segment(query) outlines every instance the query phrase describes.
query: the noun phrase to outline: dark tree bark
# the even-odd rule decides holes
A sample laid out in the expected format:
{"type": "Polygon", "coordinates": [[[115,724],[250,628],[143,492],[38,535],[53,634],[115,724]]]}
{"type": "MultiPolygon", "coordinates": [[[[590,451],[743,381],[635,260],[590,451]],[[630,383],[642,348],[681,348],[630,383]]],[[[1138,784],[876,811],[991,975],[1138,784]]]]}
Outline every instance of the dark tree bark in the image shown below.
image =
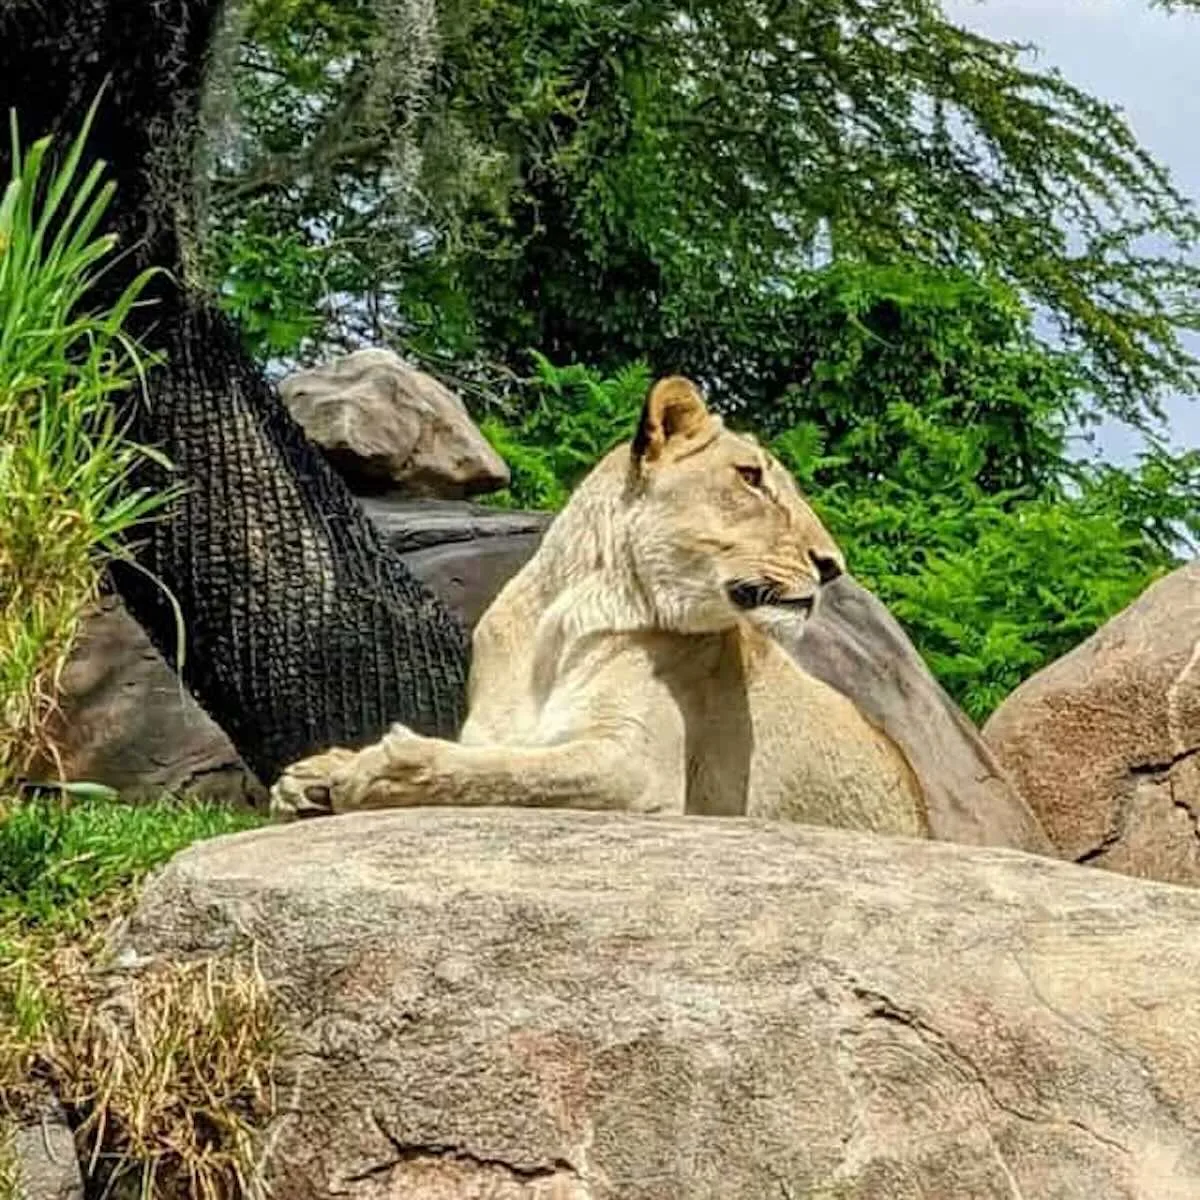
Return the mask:
{"type": "MultiPolygon", "coordinates": [[[[182,608],[186,630],[183,678],[258,773],[268,782],[290,761],[331,744],[362,745],[399,720],[425,733],[454,736],[464,709],[467,642],[461,627],[382,542],[352,496],[304,438],[260,372],[242,351],[236,331],[205,297],[182,287],[187,222],[192,218],[199,115],[220,0],[0,0],[0,98],[4,112],[16,107],[24,143],[49,131],[65,142],[77,129],[102,83],[109,80],[88,146],[91,157],[105,158],[118,185],[112,222],[128,252],[106,283],[116,290],[146,264],[168,268],[134,330],[149,348],[164,350],[168,361],[150,374],[150,404],[136,406],[133,433],[171,458],[187,491],[168,518],[147,529],[135,551],[141,569],[166,584],[182,608]]],[[[174,657],[176,626],[173,608],[146,574],[126,568],[113,571],[123,598],[165,654],[174,657]]]]}

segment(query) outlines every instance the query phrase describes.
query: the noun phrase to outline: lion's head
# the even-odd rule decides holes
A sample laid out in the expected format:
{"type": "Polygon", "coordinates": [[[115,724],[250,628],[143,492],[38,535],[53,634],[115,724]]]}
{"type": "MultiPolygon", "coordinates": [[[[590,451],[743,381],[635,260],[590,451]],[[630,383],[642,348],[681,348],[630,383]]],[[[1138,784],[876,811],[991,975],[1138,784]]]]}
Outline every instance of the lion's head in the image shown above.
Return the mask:
{"type": "Polygon", "coordinates": [[[782,611],[806,618],[814,610],[820,587],[845,571],[843,554],[800,493],[789,472],[752,437],[727,430],[719,417],[709,412],[697,387],[685,378],[671,377],[660,380],[649,392],[630,452],[630,549],[639,585],[652,600],[664,625],[682,632],[709,632],[729,627],[742,615],[770,620],[782,611]]]}

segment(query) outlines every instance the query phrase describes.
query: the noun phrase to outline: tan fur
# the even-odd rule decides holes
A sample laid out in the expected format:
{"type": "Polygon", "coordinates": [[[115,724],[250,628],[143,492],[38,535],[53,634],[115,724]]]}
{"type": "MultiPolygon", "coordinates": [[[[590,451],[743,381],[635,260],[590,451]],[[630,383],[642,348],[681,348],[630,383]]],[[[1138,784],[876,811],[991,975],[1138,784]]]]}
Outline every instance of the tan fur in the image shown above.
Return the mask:
{"type": "Polygon", "coordinates": [[[782,466],[750,438],[727,430],[688,381],[672,377],[651,390],[635,442],[613,449],[583,482],[549,529],[536,555],[503,589],[475,629],[468,718],[457,743],[421,737],[400,726],[360,753],[338,749],[294,764],[272,790],[275,809],[283,814],[428,804],[559,806],[592,809],[762,816],[916,836],[928,833],[919,788],[898,748],[843,695],[802,670],[769,635],[774,624],[806,620],[803,604],[818,597],[821,576],[842,570],[842,555],[782,466]],[[729,588],[752,582],[771,602],[747,610],[734,604],[729,588]]]}

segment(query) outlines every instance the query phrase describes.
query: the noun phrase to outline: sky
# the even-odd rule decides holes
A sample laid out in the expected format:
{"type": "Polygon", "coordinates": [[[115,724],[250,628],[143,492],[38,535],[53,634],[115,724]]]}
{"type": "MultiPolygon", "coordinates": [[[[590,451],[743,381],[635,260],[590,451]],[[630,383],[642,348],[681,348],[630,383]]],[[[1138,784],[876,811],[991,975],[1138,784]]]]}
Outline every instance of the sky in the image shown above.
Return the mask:
{"type": "MultiPolygon", "coordinates": [[[[1171,170],[1179,189],[1200,201],[1200,12],[1170,14],[1150,8],[1146,0],[948,0],[944,9],[952,19],[993,39],[1033,43],[1039,48],[1038,67],[1057,67],[1070,82],[1121,108],[1140,142],[1171,170]]],[[[1179,447],[1200,447],[1200,401],[1177,396],[1166,403],[1172,440],[1179,447]]],[[[1136,434],[1113,422],[1097,433],[1097,449],[1103,457],[1120,462],[1130,461],[1140,442],[1136,434]]]]}

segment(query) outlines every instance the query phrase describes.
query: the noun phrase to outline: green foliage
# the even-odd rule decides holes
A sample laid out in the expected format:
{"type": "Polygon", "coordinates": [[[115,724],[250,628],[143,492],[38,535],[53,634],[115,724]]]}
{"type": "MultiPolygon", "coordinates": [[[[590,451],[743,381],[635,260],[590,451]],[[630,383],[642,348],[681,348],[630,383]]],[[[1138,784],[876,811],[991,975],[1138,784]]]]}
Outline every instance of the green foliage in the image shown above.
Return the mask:
{"type": "Polygon", "coordinates": [[[293,230],[278,230],[264,225],[261,214],[252,213],[248,219],[215,236],[214,243],[223,252],[226,266],[221,286],[222,305],[239,323],[247,347],[260,359],[295,358],[319,328],[319,306],[323,293],[322,255],[301,236],[293,230]]]}
{"type": "MultiPolygon", "coordinates": [[[[1034,340],[1028,314],[1008,287],[952,273],[838,265],[820,274],[807,297],[809,382],[790,390],[773,413],[772,448],[797,477],[848,556],[851,571],[882,598],[903,623],[942,684],[980,722],[1024,677],[1065,652],[1175,564],[1181,538],[1200,539],[1200,451],[1174,456],[1155,446],[1133,472],[1073,461],[1068,453],[1067,415],[1077,410],[1083,377],[1072,357],[1047,351],[1034,340]]],[[[599,453],[632,434],[648,376],[640,366],[611,378],[574,366],[558,369],[541,359],[522,418],[489,426],[495,443],[514,465],[512,498],[521,505],[555,507],[599,453]]]]}
{"type": "MultiPolygon", "coordinates": [[[[851,481],[822,488],[803,478],[824,472],[797,470],[823,519],[846,550],[852,571],[890,606],[944,686],[976,721],[981,721],[1027,676],[1069,650],[1178,562],[1175,553],[1158,541],[1157,528],[1164,507],[1188,505],[1193,516],[1200,508],[1200,455],[1194,453],[1172,460],[1159,450],[1135,472],[1122,473],[1121,488],[1137,495],[1137,504],[1115,504],[1107,471],[1075,467],[1076,487],[995,497],[981,490],[970,474],[950,474],[956,454],[941,436],[929,448],[928,468],[942,480],[936,493],[898,479],[870,489],[851,481]],[[1184,477],[1181,484],[1166,486],[1167,475],[1184,477]]],[[[796,461],[785,441],[775,447],[792,467],[796,461]]]]}
{"type": "Polygon", "coordinates": [[[480,0],[381,0],[249,0],[232,81],[231,130],[217,161],[211,201],[215,228],[233,231],[214,265],[221,279],[247,267],[236,230],[270,224],[279,236],[304,239],[320,257],[341,317],[323,333],[343,336],[346,319],[371,340],[403,341],[419,352],[456,357],[482,353],[513,363],[532,345],[558,361],[581,361],[610,369],[644,357],[656,372],[682,369],[767,407],[805,368],[792,349],[811,269],[829,259],[883,263],[909,259],[995,275],[1048,315],[1073,350],[1099,403],[1136,421],[1154,412],[1159,388],[1191,389],[1197,373],[1177,334],[1196,323],[1200,268],[1186,254],[1200,228],[1195,211],[1136,140],[1120,111],[1025,63],[1019,47],[992,42],[948,21],[936,0],[865,6],[849,0],[574,3],[480,0]]]}
{"type": "Polygon", "coordinates": [[[508,507],[557,510],[564,505],[572,489],[612,447],[629,438],[651,381],[645,364],[632,364],[605,378],[579,365],[556,368],[542,355],[534,355],[536,371],[527,384],[520,417],[507,420],[493,414],[481,423],[481,430],[512,469],[510,488],[490,499],[492,503],[508,507]]]}
{"type": "Polygon", "coordinates": [[[0,493],[5,507],[0,522],[0,785],[36,754],[53,704],[53,683],[71,645],[83,606],[96,595],[106,563],[123,553],[123,540],[130,530],[159,511],[169,498],[132,485],[133,472],[154,453],[129,441],[111,403],[115,395],[140,386],[146,366],[145,356],[121,328],[151,274],[139,275],[107,311],[89,311],[85,300],[116,249],[114,235],[98,233],[112,197],[113,183],[104,181],[104,163],[82,167],[87,125],[54,163],[50,138],[42,138],[22,153],[15,116],[12,120],[12,176],[0,199],[0,493]]]}
{"type": "Polygon", "coordinates": [[[1046,350],[1033,338],[1030,315],[1009,286],[923,267],[863,268],[839,263],[817,276],[805,296],[806,326],[800,344],[809,364],[807,384],[789,390],[773,414],[776,452],[814,497],[816,506],[847,552],[854,572],[892,607],[939,678],[972,717],[980,721],[1028,674],[1070,649],[1176,562],[1181,537],[1200,538],[1200,453],[1172,456],[1156,445],[1133,472],[1072,461],[1068,452],[1070,423],[1082,417],[1086,377],[1074,355],[1046,350]]]}
{"type": "Polygon", "coordinates": [[[383,340],[416,327],[441,327],[458,350],[471,343],[471,320],[460,291],[449,285],[442,257],[429,271],[430,249],[448,252],[457,213],[488,193],[504,194],[507,163],[501,155],[482,153],[464,138],[450,111],[429,104],[439,37],[435,0],[246,0],[228,7],[229,19],[211,92],[208,213],[200,257],[229,310],[239,317],[252,354],[288,358],[346,342],[383,340]]]}
{"type": "Polygon", "coordinates": [[[94,907],[135,886],[149,872],[164,863],[178,851],[200,839],[250,828],[262,822],[252,814],[213,805],[168,800],[137,807],[117,802],[69,803],[56,798],[16,802],[0,820],[0,924],[66,931],[87,920],[94,907]]]}

